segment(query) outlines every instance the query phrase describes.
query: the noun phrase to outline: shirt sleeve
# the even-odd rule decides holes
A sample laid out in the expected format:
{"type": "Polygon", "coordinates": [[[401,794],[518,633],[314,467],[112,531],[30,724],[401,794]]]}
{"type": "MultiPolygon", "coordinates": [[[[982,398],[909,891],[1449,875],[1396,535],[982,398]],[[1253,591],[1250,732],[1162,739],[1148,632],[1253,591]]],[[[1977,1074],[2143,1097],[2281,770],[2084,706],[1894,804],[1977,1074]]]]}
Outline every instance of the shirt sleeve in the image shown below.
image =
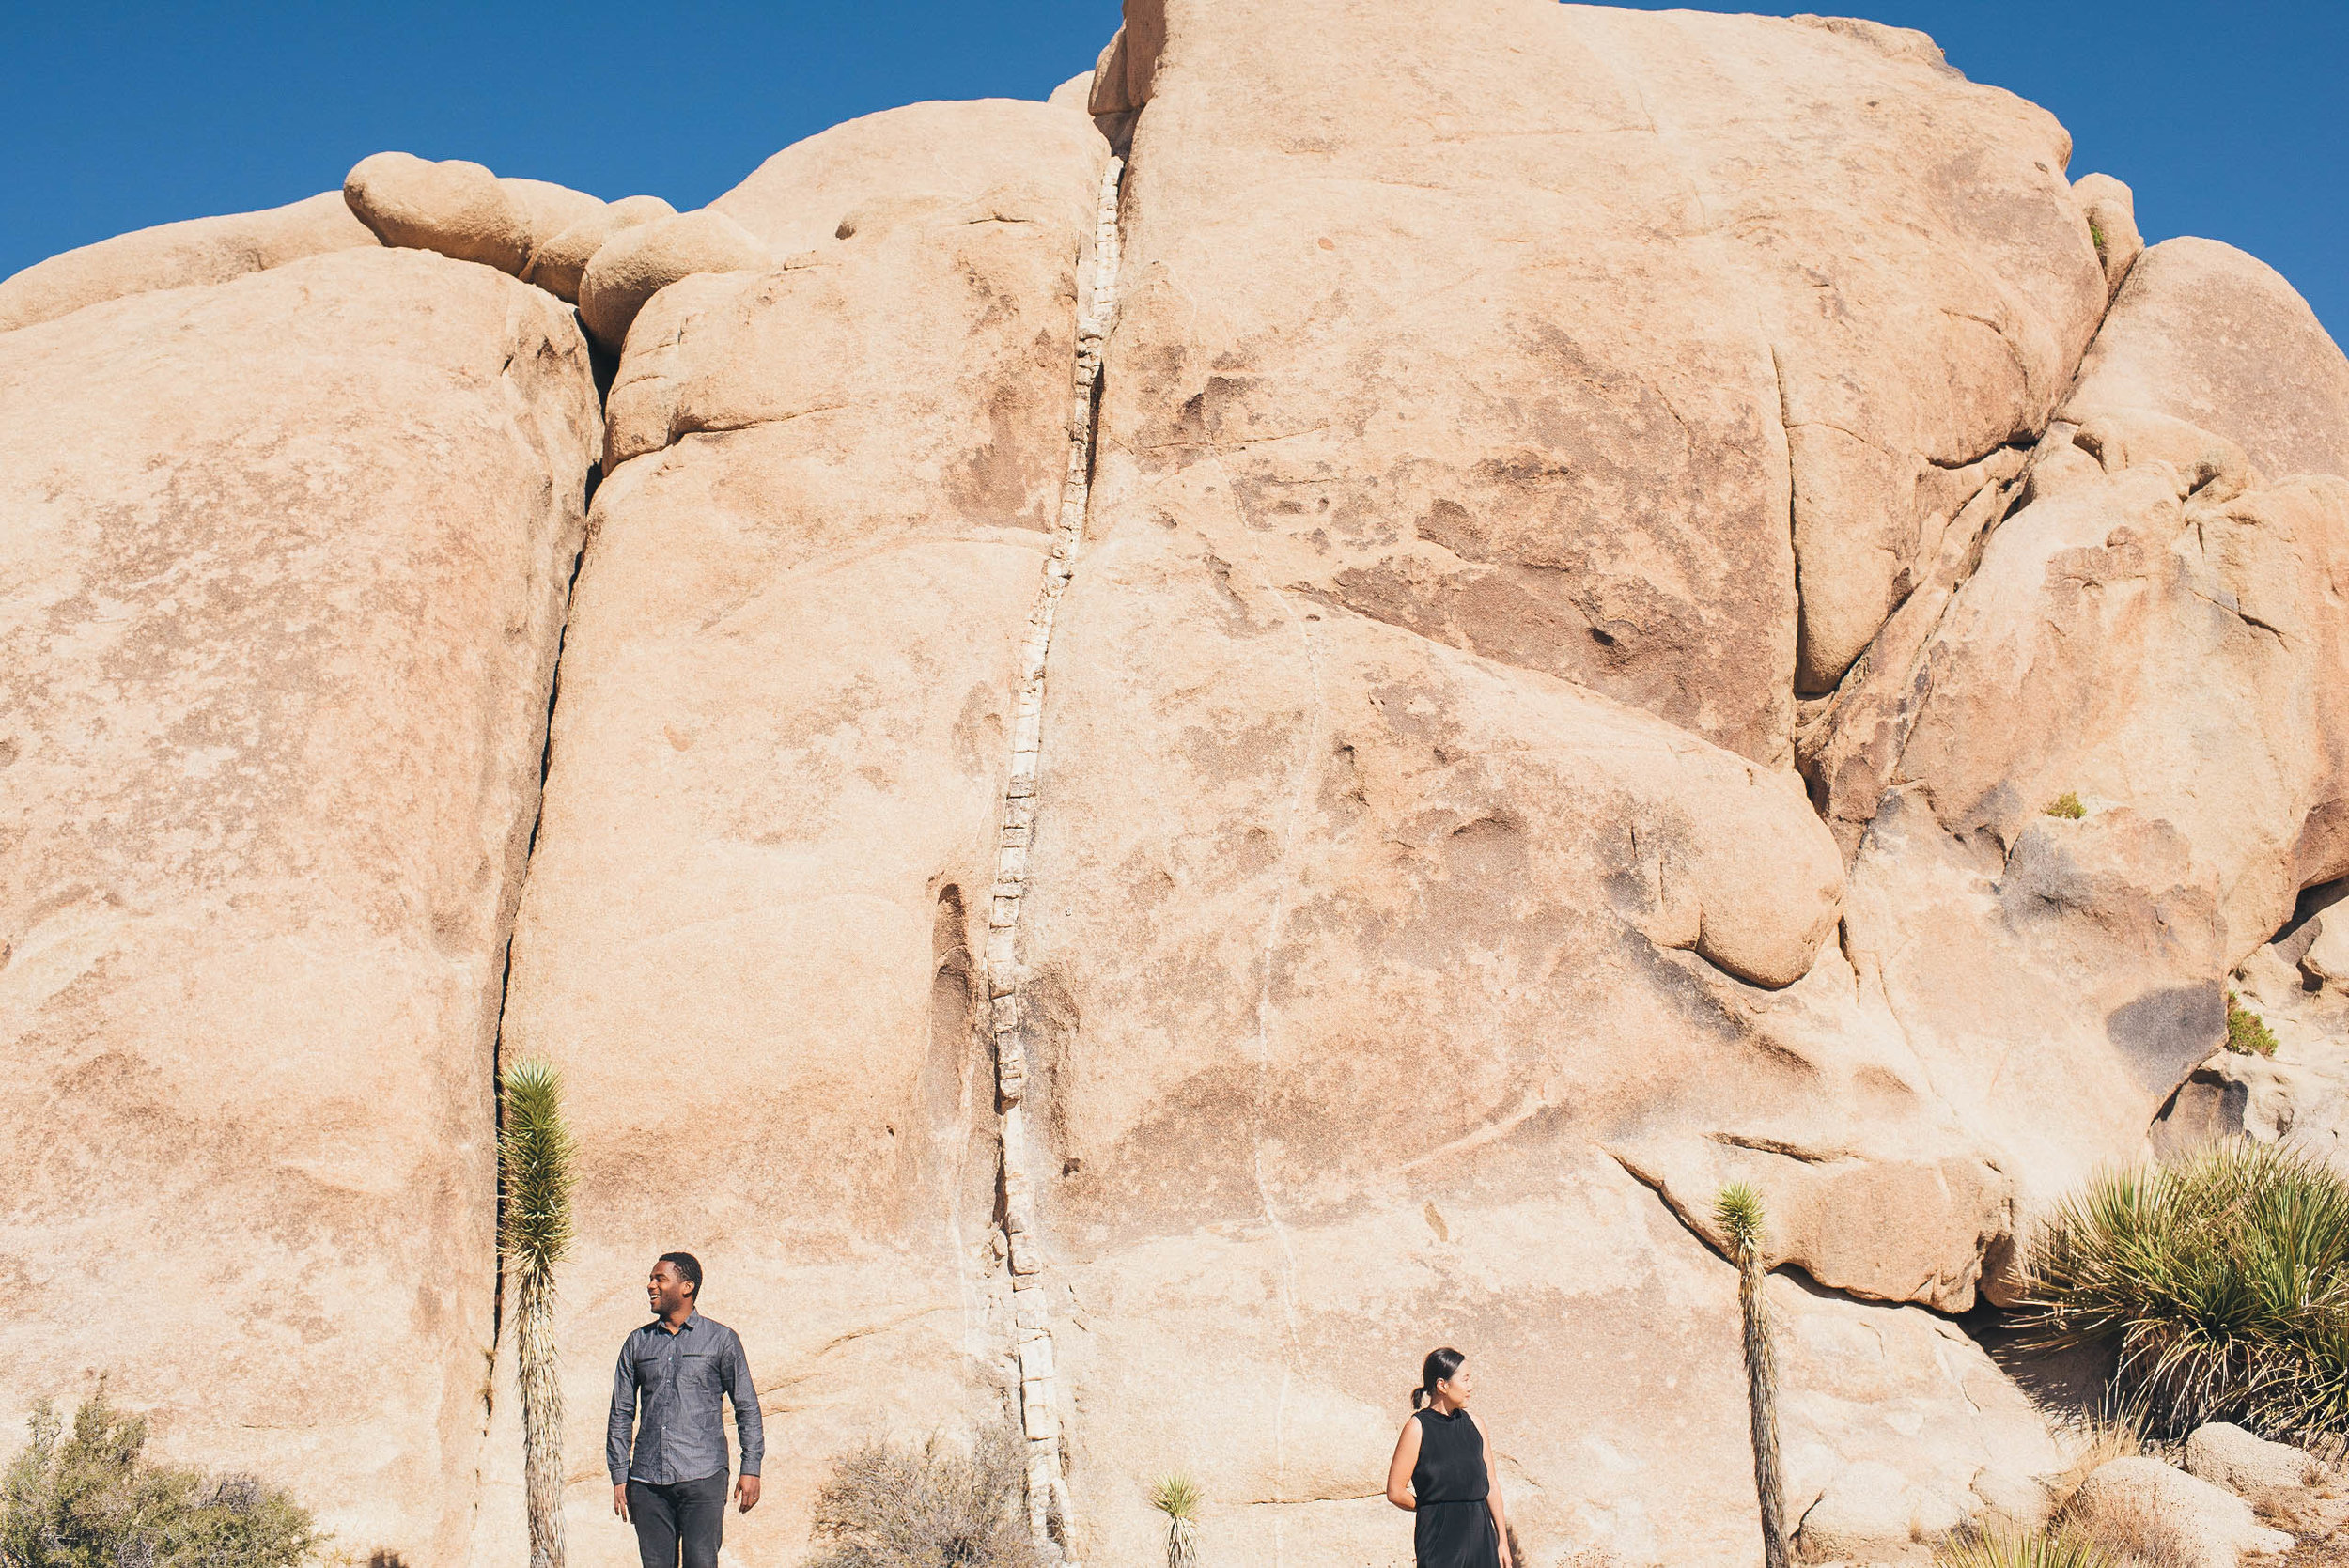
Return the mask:
{"type": "Polygon", "coordinates": [[[630,1349],[633,1335],[629,1341],[624,1341],[615,1370],[607,1436],[607,1466],[614,1486],[623,1485],[628,1481],[638,1390],[638,1383],[630,1349]]]}
{"type": "Polygon", "coordinates": [[[763,1424],[759,1400],[739,1337],[732,1334],[725,1358],[723,1385],[734,1409],[736,1428],[740,1446],[740,1475],[754,1477],[760,1475],[764,1448],[763,1424]]]}

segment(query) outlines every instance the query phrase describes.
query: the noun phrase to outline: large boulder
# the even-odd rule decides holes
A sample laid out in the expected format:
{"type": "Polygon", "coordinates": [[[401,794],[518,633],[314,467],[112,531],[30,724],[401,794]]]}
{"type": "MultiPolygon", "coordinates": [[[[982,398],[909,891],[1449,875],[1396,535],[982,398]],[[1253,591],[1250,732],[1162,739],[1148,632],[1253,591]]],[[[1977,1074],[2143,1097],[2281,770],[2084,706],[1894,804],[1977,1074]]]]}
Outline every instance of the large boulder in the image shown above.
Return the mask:
{"type": "Polygon", "coordinates": [[[2217,241],[2181,237],[2149,248],[2131,270],[2062,413],[2078,424],[2108,411],[2140,410],[2182,420],[2242,446],[2251,464],[2269,480],[2307,473],[2349,477],[2349,362],[2296,291],[2266,264],[2217,241]]]}
{"type": "Polygon", "coordinates": [[[579,224],[592,222],[608,205],[595,196],[552,182],[512,177],[499,179],[498,183],[523,214],[533,257],[556,235],[579,224]]]}
{"type": "Polygon", "coordinates": [[[578,305],[590,333],[604,347],[617,351],[644,303],[667,286],[692,275],[763,270],[770,263],[770,252],[754,235],[722,212],[707,209],[619,228],[596,248],[578,285],[578,305]]]}
{"type": "Polygon", "coordinates": [[[590,260],[605,241],[619,231],[675,215],[675,208],[661,197],[639,194],[602,205],[536,244],[523,278],[570,303],[577,303],[580,282],[590,260]]]}
{"type": "Polygon", "coordinates": [[[2096,1468],[2080,1486],[2070,1505],[2071,1517],[2087,1532],[2107,1540],[2128,1543],[2146,1556],[2185,1568],[2244,1568],[2244,1564],[2269,1560],[2294,1547],[2293,1535],[2260,1525],[2248,1503],[2218,1486],[2149,1457],[2116,1458],[2096,1468]]]}
{"type": "Polygon", "coordinates": [[[2197,1428],[2186,1441],[2185,1467],[2190,1474],[2247,1498],[2270,1489],[2305,1487],[2323,1478],[2324,1467],[2305,1450],[2290,1445],[2267,1441],[2230,1422],[2208,1422],[2197,1428]]]}
{"type": "MultiPolygon", "coordinates": [[[[729,1535],[728,1553],[757,1568],[801,1560],[814,1495],[832,1456],[872,1428],[915,1438],[984,1408],[1000,1418],[1011,1325],[1008,1282],[988,1246],[997,1182],[992,1069],[976,1025],[1011,692],[1066,470],[1078,288],[1106,146],[1039,138],[1023,163],[1028,206],[1001,211],[979,186],[935,214],[775,272],[689,275],[659,292],[622,359],[612,396],[616,441],[569,622],[543,820],[513,955],[506,1047],[561,1063],[583,1153],[580,1245],[560,1316],[572,1455],[599,1454],[610,1362],[642,1299],[599,1281],[635,1279],[661,1250],[691,1247],[708,1266],[708,1310],[744,1333],[768,1415],[767,1503],[729,1535]],[[637,1155],[649,1140],[677,1151],[670,1177],[647,1185],[637,1155]],[[648,1066],[682,1056],[699,1067],[647,1094],[648,1066]]],[[[502,1565],[521,1534],[519,1423],[508,1400],[497,1415],[475,1561],[502,1565]]],[[[573,1563],[634,1562],[598,1463],[582,1463],[568,1493],[573,1563]]]]}
{"type": "Polygon", "coordinates": [[[119,1402],[149,1413],[162,1453],[288,1483],[350,1551],[451,1562],[473,1515],[497,1290],[492,1066],[507,941],[536,807],[550,685],[599,424],[586,346],[567,311],[511,279],[437,256],[369,247],[313,256],[222,284],[127,297],[0,338],[0,1119],[11,1168],[0,1269],[45,1305],[0,1328],[10,1402],[77,1399],[99,1373],[119,1402]]]}
{"type": "Polygon", "coordinates": [[[432,250],[454,259],[476,262],[518,276],[529,258],[533,238],[530,210],[520,195],[481,164],[459,160],[432,162],[401,151],[384,151],[363,159],[347,176],[343,193],[350,211],[387,246],[432,250]]]}
{"type": "Polygon", "coordinates": [[[351,214],[341,194],[329,192],[276,209],[169,224],[109,239],[50,257],[0,281],[0,332],[26,326],[130,294],[213,284],[324,252],[377,245],[375,236],[351,214]]]}
{"type": "Polygon", "coordinates": [[[860,233],[868,241],[900,217],[919,218],[944,206],[957,206],[1003,187],[1035,188],[1039,151],[1061,163],[1097,160],[1101,140],[1088,117],[1066,107],[1025,101],[989,99],[961,102],[920,103],[847,121],[786,147],[709,205],[753,232],[779,256],[824,247],[860,233]]]}
{"type": "MultiPolygon", "coordinates": [[[[2018,1223],[2101,1163],[2141,1158],[2148,1122],[2170,1108],[2169,1147],[2193,1141],[2223,1108],[2188,1080],[2224,1038],[2224,979],[2291,920],[2302,891],[2349,874],[2349,647],[2328,584],[2349,570],[2349,487],[2324,467],[2335,440],[2349,445],[2349,370],[2295,294],[2225,247],[2171,241],[2131,267],[2058,426],[1957,520],[1930,571],[1831,699],[1808,710],[1797,748],[1816,802],[1854,862],[1843,939],[1870,994],[1902,1022],[1905,1039],[2015,1184],[2018,1223]]],[[[2011,1287],[2011,1250],[1991,1272],[1996,1295],[2011,1287]]]]}
{"type": "Polygon", "coordinates": [[[1942,533],[2009,444],[2032,441],[2065,387],[2107,303],[2098,257],[2061,170],[2069,143],[2052,117],[1941,67],[1926,44],[1790,22],[1533,4],[1381,10],[1316,4],[1200,6],[1175,3],[1135,140],[1127,224],[1132,291],[1105,394],[1104,493],[1141,491],[1183,525],[1246,536],[1278,584],[1517,666],[1577,680],[1765,762],[1790,755],[1794,691],[1829,688],[1934,556],[1942,533]],[[1349,70],[1298,71],[1302,58],[1378,63],[1349,70]]]}

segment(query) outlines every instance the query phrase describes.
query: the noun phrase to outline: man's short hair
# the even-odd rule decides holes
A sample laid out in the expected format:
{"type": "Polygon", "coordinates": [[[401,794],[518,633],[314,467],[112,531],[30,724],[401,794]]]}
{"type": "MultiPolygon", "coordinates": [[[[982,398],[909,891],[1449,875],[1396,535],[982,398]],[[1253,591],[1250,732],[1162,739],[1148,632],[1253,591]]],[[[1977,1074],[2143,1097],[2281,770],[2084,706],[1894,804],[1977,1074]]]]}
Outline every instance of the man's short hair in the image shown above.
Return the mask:
{"type": "Polygon", "coordinates": [[[703,1280],[702,1266],[692,1254],[681,1251],[663,1253],[657,1262],[671,1264],[682,1279],[692,1287],[694,1297],[697,1301],[703,1280]]]}

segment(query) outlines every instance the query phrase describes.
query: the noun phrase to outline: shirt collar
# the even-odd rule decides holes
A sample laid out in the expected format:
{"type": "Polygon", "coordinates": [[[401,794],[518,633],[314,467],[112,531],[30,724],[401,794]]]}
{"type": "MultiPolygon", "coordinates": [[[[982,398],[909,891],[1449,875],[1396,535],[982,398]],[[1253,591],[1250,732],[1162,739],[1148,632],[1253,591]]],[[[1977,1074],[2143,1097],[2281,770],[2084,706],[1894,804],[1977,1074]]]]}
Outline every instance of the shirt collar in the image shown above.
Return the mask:
{"type": "MultiPolygon", "coordinates": [[[[697,1310],[689,1311],[689,1316],[679,1327],[679,1333],[694,1330],[701,1321],[697,1310]]],[[[663,1318],[656,1318],[646,1326],[646,1331],[666,1333],[663,1318]]]]}

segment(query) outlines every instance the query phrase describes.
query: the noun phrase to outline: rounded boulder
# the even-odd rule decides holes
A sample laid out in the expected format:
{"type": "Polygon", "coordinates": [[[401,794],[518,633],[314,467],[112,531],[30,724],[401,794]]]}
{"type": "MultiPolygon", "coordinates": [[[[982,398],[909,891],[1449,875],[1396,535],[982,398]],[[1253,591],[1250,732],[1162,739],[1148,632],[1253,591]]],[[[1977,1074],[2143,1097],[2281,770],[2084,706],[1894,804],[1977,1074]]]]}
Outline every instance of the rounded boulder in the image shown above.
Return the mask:
{"type": "Polygon", "coordinates": [[[498,183],[523,213],[529,232],[533,255],[556,235],[580,223],[589,221],[603,210],[606,204],[598,197],[553,182],[516,177],[500,177],[498,183]]]}
{"type": "Polygon", "coordinates": [[[523,278],[570,303],[577,303],[582,276],[594,255],[614,233],[676,215],[675,208],[660,197],[639,194],[604,205],[557,232],[536,248],[523,278]]]}
{"type": "Polygon", "coordinates": [[[364,159],[347,175],[343,193],[350,210],[384,245],[433,251],[455,259],[477,262],[518,276],[530,255],[529,214],[486,166],[464,161],[430,162],[404,152],[386,151],[364,159]]]}
{"type": "Polygon", "coordinates": [[[577,303],[591,334],[605,347],[617,351],[640,308],[661,288],[692,274],[755,270],[768,265],[769,252],[744,226],[722,213],[704,209],[629,228],[615,234],[596,251],[581,280],[577,303]]]}

